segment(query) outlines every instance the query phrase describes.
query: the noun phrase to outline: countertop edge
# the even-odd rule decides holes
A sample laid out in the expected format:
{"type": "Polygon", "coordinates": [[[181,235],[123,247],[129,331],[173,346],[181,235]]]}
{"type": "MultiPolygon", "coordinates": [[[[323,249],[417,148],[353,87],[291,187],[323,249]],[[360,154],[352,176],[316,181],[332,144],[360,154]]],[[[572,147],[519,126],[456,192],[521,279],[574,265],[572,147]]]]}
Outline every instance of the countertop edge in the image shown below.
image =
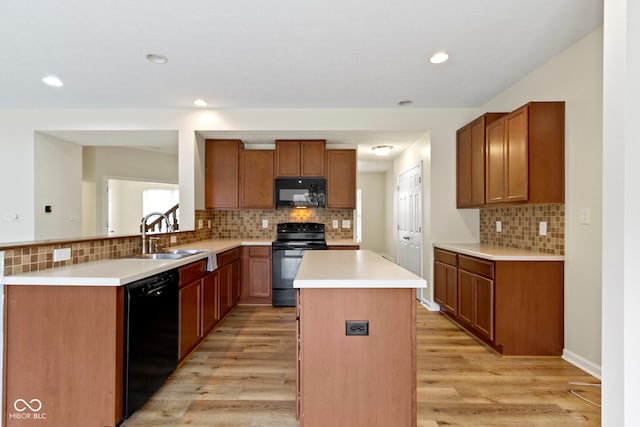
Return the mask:
{"type": "Polygon", "coordinates": [[[540,253],[518,249],[487,245],[482,245],[475,243],[434,243],[432,247],[451,251],[466,255],[472,256],[493,261],[545,261],[549,262],[556,261],[565,261],[564,255],[557,255],[540,253]],[[522,251],[522,253],[510,255],[497,253],[504,250],[511,251],[522,251]],[[473,249],[468,246],[479,246],[473,249]],[[496,253],[491,253],[492,248],[496,253]]]}

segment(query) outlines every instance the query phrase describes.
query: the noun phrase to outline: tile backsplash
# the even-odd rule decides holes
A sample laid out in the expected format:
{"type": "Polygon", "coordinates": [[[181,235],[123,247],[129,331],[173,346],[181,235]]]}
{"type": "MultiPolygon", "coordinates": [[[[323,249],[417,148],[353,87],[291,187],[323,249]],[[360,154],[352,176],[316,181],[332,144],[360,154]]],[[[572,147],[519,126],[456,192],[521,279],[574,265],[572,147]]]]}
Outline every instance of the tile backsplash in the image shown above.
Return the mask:
{"type": "MultiPolygon", "coordinates": [[[[201,240],[230,238],[237,239],[272,240],[276,238],[276,224],[280,222],[320,222],[326,225],[326,236],[328,240],[353,239],[354,210],[336,210],[314,209],[307,210],[285,209],[273,210],[222,211],[212,210],[196,210],[195,215],[196,230],[160,235],[158,243],[164,247],[182,245],[201,240]],[[337,220],[340,225],[345,218],[351,221],[351,227],[347,229],[340,228],[332,229],[332,221],[337,220]],[[262,219],[266,219],[270,222],[267,229],[262,228],[262,219]],[[177,243],[170,243],[170,236],[176,236],[177,243]],[[203,228],[197,228],[201,220],[203,228]]],[[[141,238],[136,236],[65,240],[54,242],[27,244],[0,249],[4,254],[4,276],[56,267],[121,257],[141,252],[141,238]],[[71,248],[71,260],[53,262],[53,250],[62,248],[71,248]]]]}
{"type": "Polygon", "coordinates": [[[558,255],[564,255],[564,242],[565,208],[564,204],[546,204],[530,205],[518,205],[484,208],[480,209],[480,243],[483,243],[529,250],[544,253],[558,255]],[[542,220],[547,222],[547,236],[539,236],[539,224],[542,220]],[[496,221],[502,221],[502,232],[496,232],[496,221]]]}

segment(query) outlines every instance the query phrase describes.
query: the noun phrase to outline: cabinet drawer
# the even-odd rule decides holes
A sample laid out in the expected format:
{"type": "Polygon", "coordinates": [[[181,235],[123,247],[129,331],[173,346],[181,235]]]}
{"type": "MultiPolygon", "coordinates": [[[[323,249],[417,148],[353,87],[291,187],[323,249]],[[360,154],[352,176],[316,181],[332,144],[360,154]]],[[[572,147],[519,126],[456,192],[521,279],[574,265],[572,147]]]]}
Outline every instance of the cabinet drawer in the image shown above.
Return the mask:
{"type": "Polygon", "coordinates": [[[232,262],[239,259],[240,257],[240,248],[234,248],[236,249],[229,250],[224,252],[217,255],[217,261],[218,267],[223,266],[232,262]]]}
{"type": "Polygon", "coordinates": [[[494,262],[480,259],[463,255],[458,255],[458,267],[463,270],[491,279],[495,278],[494,277],[494,262]]]}
{"type": "Polygon", "coordinates": [[[179,268],[179,277],[180,287],[181,287],[203,276],[207,273],[206,266],[206,260],[202,260],[195,262],[179,268]]]}
{"type": "Polygon", "coordinates": [[[270,257],[271,253],[271,247],[269,246],[251,246],[247,248],[249,252],[249,257],[270,257]]]}
{"type": "Polygon", "coordinates": [[[458,266],[458,254],[448,251],[436,248],[434,248],[434,260],[438,261],[454,266],[458,266]]]}

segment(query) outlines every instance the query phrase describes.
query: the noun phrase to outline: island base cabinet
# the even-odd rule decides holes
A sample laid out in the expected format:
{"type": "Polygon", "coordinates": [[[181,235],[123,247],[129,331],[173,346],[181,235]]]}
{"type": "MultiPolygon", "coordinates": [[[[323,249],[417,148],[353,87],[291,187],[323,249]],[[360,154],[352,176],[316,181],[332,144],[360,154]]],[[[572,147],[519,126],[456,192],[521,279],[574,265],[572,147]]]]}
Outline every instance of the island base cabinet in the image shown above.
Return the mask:
{"type": "Polygon", "coordinates": [[[5,286],[5,345],[3,425],[7,427],[57,427],[116,426],[121,421],[123,396],[124,292],[122,287],[60,286],[5,286]]]}
{"type": "Polygon", "coordinates": [[[299,291],[298,301],[299,319],[299,364],[298,377],[299,403],[299,418],[301,427],[352,426],[382,427],[393,426],[416,426],[416,343],[415,339],[416,323],[415,289],[330,289],[304,288],[299,291]],[[346,335],[346,321],[368,321],[369,329],[367,336],[346,335]]]}

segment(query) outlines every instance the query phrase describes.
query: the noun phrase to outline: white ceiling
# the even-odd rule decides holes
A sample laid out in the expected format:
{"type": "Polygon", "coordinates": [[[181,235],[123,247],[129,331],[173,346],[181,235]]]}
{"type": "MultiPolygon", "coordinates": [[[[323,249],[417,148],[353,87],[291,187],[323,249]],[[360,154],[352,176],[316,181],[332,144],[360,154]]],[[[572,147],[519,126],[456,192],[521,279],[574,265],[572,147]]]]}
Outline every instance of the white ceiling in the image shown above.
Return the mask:
{"type": "Polygon", "coordinates": [[[414,100],[411,107],[477,107],[602,23],[602,0],[199,0],[115,0],[102,2],[79,0],[2,0],[0,8],[0,108],[191,108],[193,99],[204,98],[215,108],[391,108],[404,99],[414,100]],[[450,62],[437,66],[430,64],[427,58],[442,48],[451,54],[450,62]],[[50,73],[64,80],[64,88],[47,87],[40,80],[50,73]],[[168,56],[168,64],[151,64],[144,57],[151,52],[168,56]]]}
{"type": "MultiPolygon", "coordinates": [[[[601,24],[603,0],[153,0],[116,0],[99,2],[80,0],[1,0],[0,15],[0,108],[194,108],[193,99],[207,99],[211,108],[421,108],[478,107],[601,24]],[[446,64],[429,64],[430,55],[444,49],[452,56],[446,64]],[[62,88],[47,87],[41,78],[52,73],[65,81],[62,88]],[[166,55],[168,63],[161,65],[149,63],[145,57],[150,53],[166,55]],[[414,103],[400,107],[397,102],[408,99],[414,103]]],[[[321,138],[358,147],[361,162],[371,162],[370,146],[381,144],[395,145],[391,158],[423,135],[413,132],[302,132],[247,132],[224,136],[225,132],[212,132],[204,137],[236,137],[250,144],[280,138],[321,138]]],[[[114,145],[107,141],[121,140],[126,134],[82,135],[83,138],[106,138],[93,145],[114,145]]],[[[176,135],[158,134],[149,137],[173,139],[176,135]]],[[[59,133],[64,140],[74,135],[59,133]]]]}

